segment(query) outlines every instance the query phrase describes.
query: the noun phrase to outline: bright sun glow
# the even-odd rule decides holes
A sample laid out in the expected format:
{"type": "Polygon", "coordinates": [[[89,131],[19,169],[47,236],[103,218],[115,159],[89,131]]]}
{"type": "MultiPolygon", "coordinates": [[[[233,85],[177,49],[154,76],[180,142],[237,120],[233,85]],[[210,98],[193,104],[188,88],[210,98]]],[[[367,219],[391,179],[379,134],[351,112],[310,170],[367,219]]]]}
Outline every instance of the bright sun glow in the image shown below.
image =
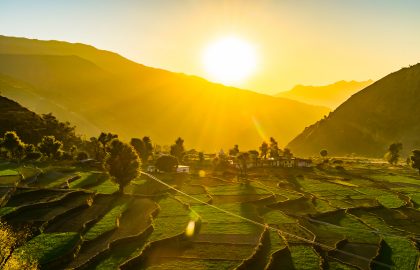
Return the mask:
{"type": "Polygon", "coordinates": [[[235,37],[228,37],[219,40],[209,45],[206,49],[203,56],[203,61],[205,69],[211,78],[217,81],[228,84],[243,82],[246,79],[255,71],[257,64],[257,56],[255,48],[252,45],[245,41],[235,37]]]}

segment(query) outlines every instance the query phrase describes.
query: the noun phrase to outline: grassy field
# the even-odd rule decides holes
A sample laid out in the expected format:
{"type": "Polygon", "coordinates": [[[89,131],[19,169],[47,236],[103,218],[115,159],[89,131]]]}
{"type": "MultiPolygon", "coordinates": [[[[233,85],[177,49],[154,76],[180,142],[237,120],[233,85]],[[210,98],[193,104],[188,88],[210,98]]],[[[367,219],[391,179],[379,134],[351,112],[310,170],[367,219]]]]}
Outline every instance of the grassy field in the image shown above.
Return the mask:
{"type": "Polygon", "coordinates": [[[369,262],[374,259],[395,269],[410,270],[417,268],[420,253],[414,239],[420,239],[420,178],[414,170],[382,164],[352,161],[344,161],[342,171],[327,165],[318,168],[304,169],[250,169],[247,179],[239,178],[234,175],[213,176],[211,171],[207,171],[204,177],[189,175],[156,175],[165,181],[202,202],[175,192],[160,184],[143,177],[134,180],[127,188],[124,197],[115,193],[119,188],[107,175],[99,171],[69,166],[45,164],[39,168],[34,166],[20,167],[11,163],[0,163],[0,176],[3,197],[12,189],[20,173],[27,181],[21,181],[17,188],[0,209],[0,219],[15,226],[28,226],[41,232],[16,251],[32,254],[42,267],[54,264],[55,269],[82,267],[88,269],[114,269],[131,264],[131,269],[234,269],[242,264],[265,269],[381,269],[369,262]],[[265,225],[270,227],[267,238],[261,238],[265,225]],[[338,250],[346,251],[357,256],[341,254],[338,250]]]}

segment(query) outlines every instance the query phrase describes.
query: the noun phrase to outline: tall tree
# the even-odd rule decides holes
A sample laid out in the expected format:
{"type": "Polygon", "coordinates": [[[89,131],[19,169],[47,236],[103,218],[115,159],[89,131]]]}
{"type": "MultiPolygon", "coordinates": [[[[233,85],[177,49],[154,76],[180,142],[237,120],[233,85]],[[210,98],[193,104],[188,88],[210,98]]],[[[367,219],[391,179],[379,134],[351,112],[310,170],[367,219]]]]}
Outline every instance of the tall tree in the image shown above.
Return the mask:
{"type": "Polygon", "coordinates": [[[107,133],[101,132],[99,136],[98,135],[98,140],[101,144],[102,146],[102,150],[103,148],[105,152],[106,151],[106,147],[108,143],[112,140],[119,137],[118,136],[118,135],[110,133],[107,133]]]}
{"type": "Polygon", "coordinates": [[[289,148],[285,148],[283,152],[284,157],[289,159],[293,157],[293,155],[290,149],[289,148]]]}
{"type": "Polygon", "coordinates": [[[88,143],[87,141],[87,148],[91,156],[92,157],[98,161],[102,161],[105,155],[105,153],[102,148],[102,145],[96,137],[91,137],[89,141],[88,143]]]}
{"type": "Polygon", "coordinates": [[[245,152],[246,153],[240,153],[237,157],[239,168],[241,172],[241,175],[246,175],[247,173],[247,165],[249,158],[249,153],[245,152]]]}
{"type": "Polygon", "coordinates": [[[277,141],[272,137],[270,137],[270,139],[269,154],[271,158],[278,158],[279,156],[279,149],[277,141]]]}
{"type": "Polygon", "coordinates": [[[60,155],[62,151],[63,144],[60,140],[56,140],[54,136],[44,136],[41,141],[38,145],[38,148],[40,152],[50,158],[55,157],[53,158],[58,158],[60,155]]]}
{"type": "Polygon", "coordinates": [[[179,137],[175,142],[175,144],[171,145],[170,152],[170,154],[176,157],[180,161],[182,161],[184,154],[185,154],[184,141],[183,139],[179,137]]]}
{"type": "Polygon", "coordinates": [[[198,155],[198,160],[200,165],[203,164],[205,159],[204,154],[203,152],[199,152],[198,155]]]}
{"type": "Polygon", "coordinates": [[[259,150],[260,148],[261,158],[262,156],[265,160],[266,159],[268,152],[268,144],[264,141],[260,147],[259,150]]]}
{"type": "Polygon", "coordinates": [[[132,180],[138,176],[140,164],[140,160],[136,152],[133,147],[128,144],[124,143],[115,137],[113,140],[109,142],[107,155],[104,160],[104,167],[107,171],[111,177],[112,181],[119,185],[119,193],[122,194],[124,189],[132,180]]]}
{"type": "Polygon", "coordinates": [[[411,166],[414,168],[419,170],[419,175],[420,173],[420,150],[413,150],[412,152],[412,156],[410,157],[412,162],[411,161],[411,166]]]}
{"type": "Polygon", "coordinates": [[[144,136],[142,140],[143,140],[144,143],[147,156],[147,158],[148,158],[153,155],[153,152],[154,148],[151,140],[150,137],[146,136],[144,136]]]}
{"type": "Polygon", "coordinates": [[[239,152],[239,147],[236,143],[233,148],[229,150],[229,155],[232,156],[236,156],[238,155],[240,151],[239,152]]]}
{"type": "Polygon", "coordinates": [[[19,160],[20,161],[23,157],[25,153],[25,144],[21,141],[19,137],[16,133],[15,131],[9,131],[4,134],[4,136],[2,142],[2,147],[6,149],[8,152],[10,158],[19,160]]]}
{"type": "Polygon", "coordinates": [[[397,164],[400,156],[400,152],[402,149],[402,143],[394,143],[389,146],[388,151],[385,155],[386,160],[391,164],[397,164]]]}
{"type": "Polygon", "coordinates": [[[146,165],[148,162],[149,157],[153,154],[153,146],[149,137],[145,136],[143,139],[136,138],[132,138],[130,142],[130,143],[134,148],[141,159],[142,163],[142,164],[146,165]]]}

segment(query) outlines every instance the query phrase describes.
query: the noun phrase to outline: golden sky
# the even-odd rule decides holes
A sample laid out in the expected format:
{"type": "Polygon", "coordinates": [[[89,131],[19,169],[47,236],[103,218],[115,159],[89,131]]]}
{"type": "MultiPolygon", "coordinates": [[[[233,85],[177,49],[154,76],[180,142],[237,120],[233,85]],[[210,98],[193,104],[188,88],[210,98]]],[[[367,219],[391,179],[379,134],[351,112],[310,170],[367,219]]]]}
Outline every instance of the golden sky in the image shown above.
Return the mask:
{"type": "Polygon", "coordinates": [[[211,43],[228,36],[236,36],[253,45],[258,55],[258,65],[255,71],[246,81],[236,82],[235,86],[270,94],[289,89],[297,84],[324,85],[340,80],[358,80],[377,79],[402,67],[420,62],[420,15],[420,1],[367,1],[361,0],[345,1],[335,0],[313,1],[279,1],[165,0],[143,1],[82,0],[66,1],[41,0],[37,1],[23,0],[19,1],[1,0],[0,5],[0,34],[42,39],[52,39],[84,43],[116,52],[135,61],[149,66],[196,75],[211,79],[202,62],[204,50],[211,43]]]}

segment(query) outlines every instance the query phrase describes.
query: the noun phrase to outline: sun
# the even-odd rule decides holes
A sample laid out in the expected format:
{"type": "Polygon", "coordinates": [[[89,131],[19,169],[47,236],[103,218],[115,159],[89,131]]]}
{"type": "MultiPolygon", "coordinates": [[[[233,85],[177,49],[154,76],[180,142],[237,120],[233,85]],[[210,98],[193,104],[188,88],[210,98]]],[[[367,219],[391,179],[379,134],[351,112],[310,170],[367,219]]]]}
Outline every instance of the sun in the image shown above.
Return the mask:
{"type": "Polygon", "coordinates": [[[241,83],[251,76],[255,72],[257,65],[257,54],[255,49],[251,44],[246,41],[236,37],[225,37],[212,43],[204,50],[203,57],[203,62],[205,70],[211,79],[222,83],[229,84],[241,83]]]}

